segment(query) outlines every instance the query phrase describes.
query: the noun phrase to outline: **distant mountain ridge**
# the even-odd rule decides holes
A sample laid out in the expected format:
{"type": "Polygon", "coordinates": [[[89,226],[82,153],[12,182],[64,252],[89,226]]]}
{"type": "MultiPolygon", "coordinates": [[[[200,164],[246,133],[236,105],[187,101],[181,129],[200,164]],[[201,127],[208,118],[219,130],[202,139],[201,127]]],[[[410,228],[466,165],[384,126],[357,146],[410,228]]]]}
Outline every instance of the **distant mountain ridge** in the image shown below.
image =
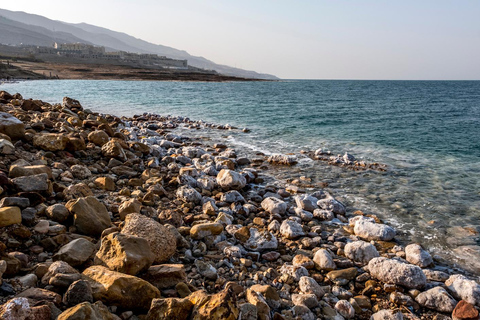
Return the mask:
{"type": "Polygon", "coordinates": [[[84,23],[75,24],[52,20],[42,16],[23,12],[11,11],[0,8],[0,43],[18,45],[22,43],[28,45],[50,46],[55,42],[79,42],[103,46],[108,50],[113,51],[123,51],[141,53],[151,53],[175,59],[187,59],[189,65],[196,67],[210,70],[214,70],[222,74],[233,76],[250,78],[271,79],[279,79],[273,75],[258,73],[254,71],[250,71],[217,64],[205,58],[191,55],[185,51],[161,45],[157,45],[134,37],[127,34],[84,23]]]}

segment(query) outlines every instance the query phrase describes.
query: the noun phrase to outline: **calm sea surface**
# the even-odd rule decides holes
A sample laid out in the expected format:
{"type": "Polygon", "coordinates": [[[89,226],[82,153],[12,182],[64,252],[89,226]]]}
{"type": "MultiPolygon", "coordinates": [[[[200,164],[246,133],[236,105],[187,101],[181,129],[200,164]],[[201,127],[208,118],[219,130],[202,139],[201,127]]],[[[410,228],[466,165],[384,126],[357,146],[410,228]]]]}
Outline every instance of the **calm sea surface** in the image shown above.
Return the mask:
{"type": "Polygon", "coordinates": [[[79,100],[83,106],[95,111],[120,115],[131,115],[146,112],[186,116],[191,119],[251,128],[251,133],[225,132],[211,134],[227,135],[230,142],[245,152],[283,153],[324,148],[336,154],[348,152],[363,160],[388,164],[388,171],[384,173],[371,171],[359,172],[329,166],[324,163],[304,159],[294,168],[287,170],[281,169],[275,173],[278,179],[297,178],[302,175],[312,178],[314,182],[328,182],[329,190],[352,210],[357,209],[377,214],[402,231],[400,236],[405,242],[414,241],[421,243],[435,254],[476,272],[480,271],[480,238],[477,233],[480,229],[480,81],[302,81],[215,83],[106,81],[85,81],[62,80],[25,82],[0,85],[0,89],[53,103],[60,102],[65,95],[79,100]]]}

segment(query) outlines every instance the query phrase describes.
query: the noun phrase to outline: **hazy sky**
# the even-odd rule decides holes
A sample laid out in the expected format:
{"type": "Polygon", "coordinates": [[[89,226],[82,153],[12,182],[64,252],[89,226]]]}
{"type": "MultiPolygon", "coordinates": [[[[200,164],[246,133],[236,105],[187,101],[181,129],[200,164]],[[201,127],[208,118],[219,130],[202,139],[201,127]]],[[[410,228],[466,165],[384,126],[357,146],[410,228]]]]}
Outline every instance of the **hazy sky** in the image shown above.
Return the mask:
{"type": "Polygon", "coordinates": [[[276,75],[282,78],[345,79],[480,79],[480,0],[474,0],[300,0],[237,0],[87,0],[77,1],[55,0],[5,0],[0,4],[1,8],[38,14],[52,19],[75,23],[84,22],[127,33],[141,39],[187,51],[191,54],[205,57],[218,63],[276,75]]]}

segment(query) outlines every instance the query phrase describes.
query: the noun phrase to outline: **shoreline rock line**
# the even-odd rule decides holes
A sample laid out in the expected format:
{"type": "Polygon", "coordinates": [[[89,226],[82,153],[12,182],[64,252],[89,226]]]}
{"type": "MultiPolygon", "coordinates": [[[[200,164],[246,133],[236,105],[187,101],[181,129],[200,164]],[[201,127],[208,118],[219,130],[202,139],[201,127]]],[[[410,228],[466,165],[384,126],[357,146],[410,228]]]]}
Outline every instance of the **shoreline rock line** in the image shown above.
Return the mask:
{"type": "MultiPolygon", "coordinates": [[[[336,319],[479,319],[480,286],[476,280],[436,265],[431,255],[419,244],[402,245],[395,241],[396,230],[384,223],[374,214],[351,210],[323,188],[301,193],[264,183],[261,170],[264,163],[293,165],[296,160],[288,156],[272,156],[261,162],[242,157],[222,142],[210,145],[173,133],[177,127],[223,129],[232,127],[191,121],[186,118],[146,114],[121,118],[85,110],[79,101],[65,97],[62,104],[50,104],[0,90],[0,319],[40,320],[47,319],[119,319],[123,320],[190,319],[295,320],[336,319]]],[[[344,165],[362,166],[347,153],[342,159],[344,165]]]]}

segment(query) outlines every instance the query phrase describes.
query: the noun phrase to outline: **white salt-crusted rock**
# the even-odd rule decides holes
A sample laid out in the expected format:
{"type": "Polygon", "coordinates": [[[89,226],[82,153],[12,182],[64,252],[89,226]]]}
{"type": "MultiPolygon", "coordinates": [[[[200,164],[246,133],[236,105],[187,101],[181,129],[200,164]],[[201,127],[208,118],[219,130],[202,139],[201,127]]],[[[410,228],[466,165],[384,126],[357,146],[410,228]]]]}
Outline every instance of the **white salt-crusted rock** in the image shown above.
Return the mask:
{"type": "Polygon", "coordinates": [[[315,254],[313,260],[315,264],[315,266],[317,270],[321,270],[330,271],[336,269],[336,265],[332,257],[328,251],[324,249],[319,249],[315,254]]]}
{"type": "Polygon", "coordinates": [[[410,244],[405,247],[406,259],[409,262],[418,266],[422,268],[424,268],[432,264],[433,262],[431,255],[418,244],[410,244]]]}
{"type": "Polygon", "coordinates": [[[445,289],[441,287],[436,287],[419,294],[415,299],[421,306],[441,312],[451,313],[454,309],[457,303],[457,301],[452,297],[451,297],[445,289]]]}
{"type": "Polygon", "coordinates": [[[318,199],[309,195],[299,195],[295,197],[295,200],[297,207],[310,212],[318,208],[317,204],[318,199]]]}
{"type": "Polygon", "coordinates": [[[370,320],[403,320],[404,318],[402,313],[400,312],[395,312],[391,310],[380,310],[371,316],[370,320]]]}
{"type": "Polygon", "coordinates": [[[310,275],[307,269],[301,266],[295,266],[287,264],[284,264],[280,269],[280,273],[283,274],[287,274],[292,277],[295,281],[299,281],[301,277],[310,275]]]}
{"type": "Polygon", "coordinates": [[[480,306],[480,285],[473,280],[471,280],[462,275],[457,274],[449,277],[445,283],[448,289],[456,299],[460,299],[464,300],[473,305],[480,306]]]}
{"type": "Polygon", "coordinates": [[[347,243],[344,249],[345,255],[348,258],[356,262],[366,264],[372,259],[380,256],[375,246],[370,243],[360,240],[355,242],[347,243]]]}
{"type": "Polygon", "coordinates": [[[426,283],[426,277],[421,268],[411,264],[401,262],[397,260],[384,258],[385,257],[377,257],[369,261],[368,268],[371,276],[383,282],[400,285],[410,288],[418,289],[424,287],[426,283]]]}
{"type": "Polygon", "coordinates": [[[285,213],[287,208],[287,204],[282,200],[278,199],[274,197],[267,197],[261,202],[261,206],[263,209],[271,214],[283,214],[285,213]]]}
{"type": "Polygon", "coordinates": [[[356,235],[364,239],[370,240],[391,241],[395,236],[395,230],[389,226],[382,224],[378,224],[374,223],[364,220],[360,220],[355,223],[354,231],[355,235],[356,235]]]}
{"type": "Polygon", "coordinates": [[[244,245],[245,248],[252,251],[256,251],[273,250],[277,249],[278,245],[278,241],[276,237],[268,231],[260,232],[255,228],[250,228],[250,237],[244,245]]]}
{"type": "Polygon", "coordinates": [[[348,301],[344,300],[339,300],[335,305],[335,310],[346,319],[351,319],[355,317],[355,311],[352,305],[348,301]]]}
{"type": "Polygon", "coordinates": [[[305,235],[304,231],[303,230],[302,225],[295,221],[291,220],[284,220],[281,225],[280,227],[280,231],[281,235],[287,239],[295,239],[305,235]]]}
{"type": "Polygon", "coordinates": [[[322,209],[326,210],[331,211],[335,214],[337,214],[344,215],[346,211],[344,205],[330,196],[329,197],[317,201],[317,205],[322,209]]]}
{"type": "Polygon", "coordinates": [[[311,309],[316,307],[318,306],[318,302],[317,298],[315,294],[292,294],[291,297],[292,301],[294,305],[303,305],[311,309]]]}
{"type": "Polygon", "coordinates": [[[189,202],[193,203],[198,204],[200,203],[202,199],[202,195],[197,191],[193,188],[187,185],[181,187],[177,189],[176,196],[180,199],[185,202],[189,202]]]}
{"type": "Polygon", "coordinates": [[[299,284],[299,288],[302,293],[307,294],[315,294],[319,300],[320,299],[325,295],[325,292],[315,279],[312,278],[307,276],[302,276],[300,279],[299,284]]]}
{"type": "Polygon", "coordinates": [[[244,176],[232,170],[226,169],[222,169],[218,174],[216,179],[219,186],[226,190],[230,190],[234,189],[238,190],[244,188],[246,184],[246,180],[244,176]]]}

